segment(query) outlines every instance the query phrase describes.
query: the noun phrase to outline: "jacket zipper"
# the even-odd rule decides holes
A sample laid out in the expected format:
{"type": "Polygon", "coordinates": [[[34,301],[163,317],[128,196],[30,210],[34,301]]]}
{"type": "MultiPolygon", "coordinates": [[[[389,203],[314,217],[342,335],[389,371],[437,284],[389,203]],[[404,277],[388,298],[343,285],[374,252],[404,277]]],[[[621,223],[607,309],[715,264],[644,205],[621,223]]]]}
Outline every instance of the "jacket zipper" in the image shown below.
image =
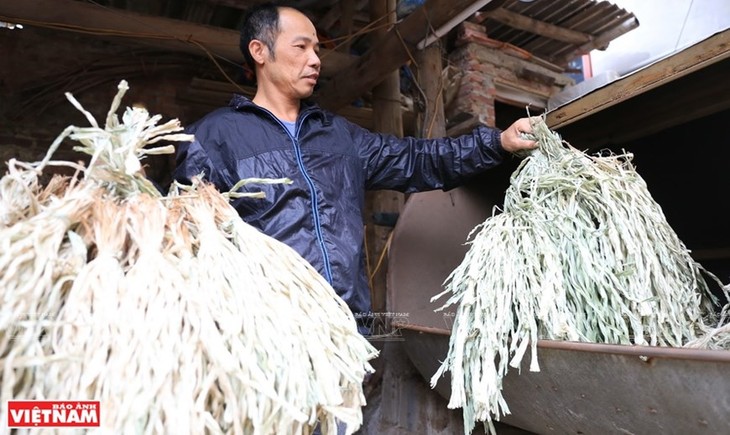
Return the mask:
{"type": "Polygon", "coordinates": [[[305,114],[296,124],[294,137],[278,118],[269,112],[269,113],[280,125],[291,139],[293,144],[298,166],[308,185],[312,199],[311,209],[315,225],[315,232],[323,257],[325,269],[325,277],[330,285],[333,285],[332,272],[328,253],[324,241],[319,214],[318,203],[318,198],[313,180],[309,176],[304,165],[298,140],[299,127],[309,114],[305,114]]]}

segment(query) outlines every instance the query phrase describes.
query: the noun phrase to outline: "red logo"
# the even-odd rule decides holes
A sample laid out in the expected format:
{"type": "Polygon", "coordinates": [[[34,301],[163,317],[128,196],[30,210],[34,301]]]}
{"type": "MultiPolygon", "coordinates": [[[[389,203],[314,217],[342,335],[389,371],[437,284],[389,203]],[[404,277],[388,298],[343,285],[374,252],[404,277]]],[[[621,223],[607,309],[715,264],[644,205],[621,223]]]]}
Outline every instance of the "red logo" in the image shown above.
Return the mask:
{"type": "Polygon", "coordinates": [[[100,406],[99,401],[18,401],[7,401],[7,426],[11,428],[28,427],[100,427],[100,406]]]}

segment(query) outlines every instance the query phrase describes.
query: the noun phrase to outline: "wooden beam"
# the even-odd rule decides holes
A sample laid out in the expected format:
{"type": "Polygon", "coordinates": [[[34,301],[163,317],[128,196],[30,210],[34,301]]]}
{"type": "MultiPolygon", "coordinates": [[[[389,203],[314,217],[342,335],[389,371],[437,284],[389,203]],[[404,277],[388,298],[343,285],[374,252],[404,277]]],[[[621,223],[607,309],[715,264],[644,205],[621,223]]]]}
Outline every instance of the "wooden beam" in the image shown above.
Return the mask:
{"type": "Polygon", "coordinates": [[[491,11],[479,13],[477,17],[477,22],[481,22],[488,18],[498,21],[513,28],[526,31],[560,41],[576,44],[586,44],[592,40],[591,35],[581,32],[565,28],[538,20],[513,12],[503,8],[498,8],[491,11]]]}
{"type": "Polygon", "coordinates": [[[234,9],[245,10],[257,5],[266,2],[270,0],[206,0],[206,2],[215,5],[219,5],[229,7],[234,9]]]}
{"type": "Polygon", "coordinates": [[[325,14],[318,19],[316,24],[319,29],[330,33],[333,27],[340,19],[341,15],[341,11],[340,7],[335,6],[330,8],[325,14]]]}
{"type": "MultiPolygon", "coordinates": [[[[83,32],[110,39],[128,41],[167,50],[185,52],[205,57],[209,53],[239,64],[245,62],[239,48],[239,32],[234,30],[208,26],[167,18],[148,16],[74,0],[2,0],[0,4],[0,21],[78,32],[83,32]]],[[[355,56],[323,49],[321,52],[323,77],[328,77],[340,71],[353,62],[355,56]]]]}
{"type": "MultiPolygon", "coordinates": [[[[321,30],[330,33],[332,33],[334,25],[340,20],[342,9],[337,5],[332,5],[325,13],[315,20],[315,24],[318,30],[321,30]]],[[[368,4],[368,0],[357,0],[355,6],[355,12],[353,19],[357,16],[364,7],[368,4]]],[[[368,18],[365,18],[365,22],[367,22],[368,18]]]]}
{"type": "MultiPolygon", "coordinates": [[[[318,101],[321,106],[333,110],[348,104],[371,89],[383,80],[386,75],[412,59],[418,43],[443,26],[454,24],[452,20],[458,19],[460,14],[474,4],[474,0],[427,0],[425,4],[417,9],[390,30],[387,35],[371,46],[365,54],[345,68],[322,87],[321,97],[318,101]]],[[[492,4],[498,0],[488,0],[488,4],[492,4]]]]}

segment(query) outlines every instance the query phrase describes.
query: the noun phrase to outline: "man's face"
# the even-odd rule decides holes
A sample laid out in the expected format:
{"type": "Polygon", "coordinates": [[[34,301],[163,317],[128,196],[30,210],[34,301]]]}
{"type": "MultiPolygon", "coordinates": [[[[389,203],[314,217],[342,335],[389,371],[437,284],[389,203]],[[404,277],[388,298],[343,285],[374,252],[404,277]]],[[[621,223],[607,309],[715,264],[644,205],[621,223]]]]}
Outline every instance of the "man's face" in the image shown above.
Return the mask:
{"type": "Polygon", "coordinates": [[[312,94],[318,78],[321,64],[318,56],[319,44],[315,27],[307,17],[299,12],[291,9],[283,8],[280,12],[280,27],[281,31],[277,37],[274,46],[275,56],[267,60],[264,66],[265,75],[280,90],[289,97],[299,99],[308,97],[312,94]]]}

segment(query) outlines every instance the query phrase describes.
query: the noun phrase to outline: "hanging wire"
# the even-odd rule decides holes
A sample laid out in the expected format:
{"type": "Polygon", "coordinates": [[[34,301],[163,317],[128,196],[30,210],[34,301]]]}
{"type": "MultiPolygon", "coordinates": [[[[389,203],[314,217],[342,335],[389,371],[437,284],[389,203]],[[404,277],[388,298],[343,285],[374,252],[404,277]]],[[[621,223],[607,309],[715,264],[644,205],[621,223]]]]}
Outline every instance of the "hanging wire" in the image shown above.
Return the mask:
{"type": "Polygon", "coordinates": [[[676,40],[674,50],[676,51],[678,47],[683,33],[684,33],[685,27],[688,21],[689,16],[691,12],[694,0],[691,0],[683,21],[683,22],[676,40]]]}

